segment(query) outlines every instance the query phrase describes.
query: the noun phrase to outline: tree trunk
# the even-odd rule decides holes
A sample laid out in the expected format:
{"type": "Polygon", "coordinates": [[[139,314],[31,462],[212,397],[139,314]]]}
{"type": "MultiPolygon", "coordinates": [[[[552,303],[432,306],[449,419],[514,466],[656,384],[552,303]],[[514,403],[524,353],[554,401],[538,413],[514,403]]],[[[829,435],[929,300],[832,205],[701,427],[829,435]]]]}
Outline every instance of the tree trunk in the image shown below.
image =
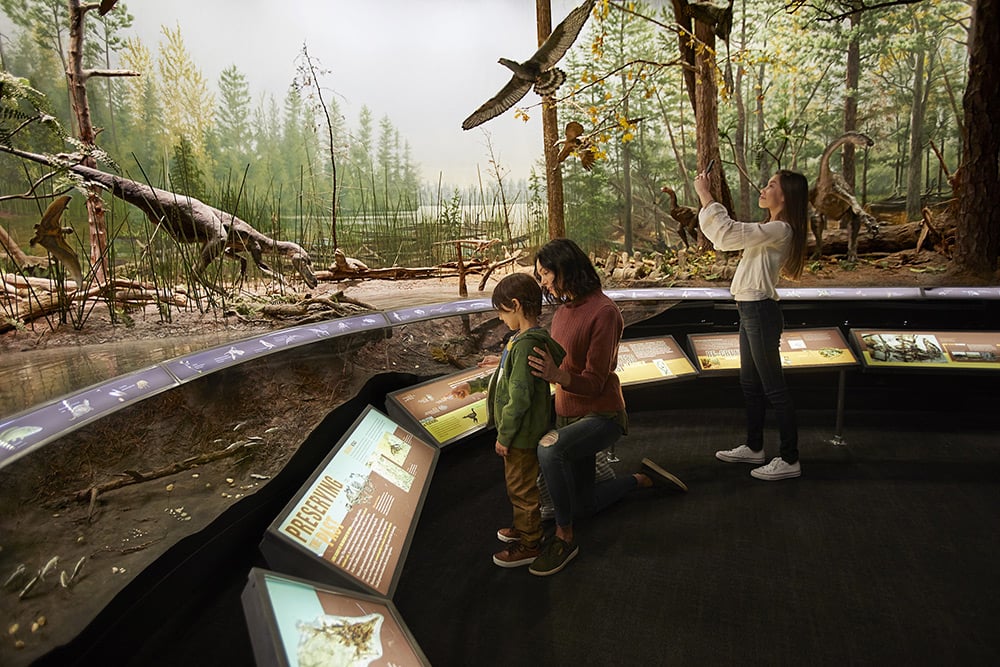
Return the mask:
{"type": "MultiPolygon", "coordinates": [[[[566,236],[564,213],[564,197],[562,173],[558,160],[558,151],[556,145],[559,139],[557,110],[553,99],[544,99],[542,109],[543,135],[548,201],[548,220],[549,238],[552,239],[566,236]]],[[[538,45],[542,45],[552,32],[551,7],[550,0],[536,0],[537,30],[538,45]]]]}
{"type": "Polygon", "coordinates": [[[718,201],[724,205],[728,211],[733,212],[732,199],[723,172],[718,140],[718,87],[716,77],[716,63],[713,55],[715,47],[715,35],[712,27],[699,20],[694,20],[695,37],[707,47],[699,51],[695,56],[697,81],[695,92],[696,103],[695,116],[697,135],[698,171],[704,170],[712,159],[716,162],[712,175],[713,191],[718,201]]]}
{"type": "MultiPolygon", "coordinates": [[[[860,35],[861,13],[855,12],[850,15],[851,36],[848,47],[846,71],[846,87],[844,115],[844,132],[857,130],[859,76],[860,72],[860,35]]],[[[842,161],[842,176],[848,184],[851,192],[857,192],[856,183],[855,145],[849,143],[843,146],[842,161]]]]}
{"type": "Polygon", "coordinates": [[[956,179],[957,219],[957,245],[954,257],[956,269],[990,279],[994,277],[1000,252],[1000,208],[995,200],[1000,184],[998,161],[1000,157],[1000,108],[997,103],[1000,98],[1000,70],[995,66],[1000,60],[1000,32],[995,27],[1000,24],[1000,0],[977,0],[973,9],[973,17],[969,43],[969,76],[963,100],[964,119],[962,164],[956,179]]]}
{"type": "MultiPolygon", "coordinates": [[[[737,121],[734,142],[734,157],[739,174],[739,205],[736,212],[736,217],[741,220],[749,220],[751,215],[750,210],[750,183],[747,177],[746,143],[748,124],[745,101],[743,93],[743,81],[745,68],[741,60],[737,68],[733,90],[737,111],[737,121]]],[[[740,13],[744,16],[741,24],[741,43],[746,46],[747,40],[747,35],[744,0],[743,5],[744,11],[740,13]]]]}
{"type": "MultiPolygon", "coordinates": [[[[96,5],[81,6],[80,0],[70,0],[70,35],[69,60],[66,72],[73,112],[78,126],[78,138],[86,146],[95,146],[96,135],[92,125],[86,87],[87,78],[82,67],[84,37],[85,33],[84,20],[86,11],[96,5]]],[[[87,203],[91,254],[90,258],[96,283],[103,286],[108,280],[107,232],[103,202],[95,192],[87,196],[87,203]]],[[[82,161],[85,166],[96,168],[98,163],[89,156],[82,161]]]]}
{"type": "MultiPolygon", "coordinates": [[[[622,145],[622,158],[624,201],[624,211],[623,220],[625,250],[630,256],[633,252],[633,198],[631,176],[631,164],[630,143],[625,141],[622,145]]],[[[626,119],[629,115],[628,104],[628,97],[624,98],[623,113],[626,119]]],[[[628,86],[624,72],[621,77],[623,90],[628,86]]]]}
{"type": "Polygon", "coordinates": [[[920,218],[920,204],[922,173],[924,114],[924,72],[926,55],[922,45],[913,53],[914,61],[913,99],[911,108],[910,121],[909,155],[910,159],[907,171],[907,220],[914,220],[920,218]]]}

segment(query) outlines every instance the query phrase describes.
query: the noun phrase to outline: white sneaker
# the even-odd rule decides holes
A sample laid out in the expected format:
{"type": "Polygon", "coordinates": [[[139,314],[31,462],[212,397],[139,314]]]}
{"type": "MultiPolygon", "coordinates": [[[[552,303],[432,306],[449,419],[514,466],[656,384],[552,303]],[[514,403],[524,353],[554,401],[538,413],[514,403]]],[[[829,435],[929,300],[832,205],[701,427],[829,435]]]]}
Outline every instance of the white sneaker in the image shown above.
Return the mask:
{"type": "Polygon", "coordinates": [[[771,481],[797,477],[801,476],[801,468],[799,462],[791,464],[787,463],[779,456],[771,460],[771,462],[763,466],[751,470],[751,475],[756,478],[764,480],[771,481]]]}
{"type": "Polygon", "coordinates": [[[755,451],[745,445],[741,445],[733,449],[717,451],[715,455],[717,459],[727,462],[734,463],[746,463],[763,464],[765,461],[765,455],[763,450],[755,451]]]}

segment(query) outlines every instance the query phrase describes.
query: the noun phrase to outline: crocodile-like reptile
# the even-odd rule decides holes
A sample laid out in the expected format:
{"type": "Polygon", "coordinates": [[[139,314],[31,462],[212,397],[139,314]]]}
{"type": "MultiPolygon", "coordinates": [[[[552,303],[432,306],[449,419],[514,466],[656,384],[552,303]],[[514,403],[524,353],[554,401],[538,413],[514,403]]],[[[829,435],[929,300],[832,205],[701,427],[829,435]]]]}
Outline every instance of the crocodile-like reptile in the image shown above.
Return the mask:
{"type": "Polygon", "coordinates": [[[54,167],[63,167],[80,176],[87,182],[101,186],[117,197],[139,208],[154,224],[161,225],[177,242],[200,243],[202,247],[199,260],[195,269],[199,276],[221,253],[238,258],[245,272],[246,260],[240,253],[249,253],[255,264],[267,275],[281,278],[264,262],[264,252],[273,250],[286,257],[309,287],[316,287],[317,280],[312,271],[310,255],[295,242],[275,240],[263,234],[236,216],[211,206],[195,198],[152,187],[148,185],[79,164],[64,165],[47,156],[5,147],[5,152],[54,167]]]}

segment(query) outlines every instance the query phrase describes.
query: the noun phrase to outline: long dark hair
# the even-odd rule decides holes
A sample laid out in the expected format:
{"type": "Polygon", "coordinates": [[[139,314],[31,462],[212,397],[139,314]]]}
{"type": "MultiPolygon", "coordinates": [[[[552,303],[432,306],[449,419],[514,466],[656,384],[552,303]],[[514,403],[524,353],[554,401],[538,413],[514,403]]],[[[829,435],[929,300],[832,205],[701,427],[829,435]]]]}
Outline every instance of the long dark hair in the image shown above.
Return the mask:
{"type": "Polygon", "coordinates": [[[600,278],[589,258],[574,241],[566,238],[558,238],[550,241],[540,248],[536,256],[535,276],[538,280],[537,265],[555,274],[555,285],[559,292],[559,296],[546,291],[546,299],[551,303],[562,303],[585,296],[601,288],[600,278]]]}
{"type": "Polygon", "coordinates": [[[803,269],[805,261],[806,239],[808,224],[809,186],[806,177],[799,173],[788,170],[779,170],[777,173],[784,198],[784,221],[791,225],[793,233],[790,247],[785,258],[782,268],[785,275],[792,279],[798,279],[803,269]]]}

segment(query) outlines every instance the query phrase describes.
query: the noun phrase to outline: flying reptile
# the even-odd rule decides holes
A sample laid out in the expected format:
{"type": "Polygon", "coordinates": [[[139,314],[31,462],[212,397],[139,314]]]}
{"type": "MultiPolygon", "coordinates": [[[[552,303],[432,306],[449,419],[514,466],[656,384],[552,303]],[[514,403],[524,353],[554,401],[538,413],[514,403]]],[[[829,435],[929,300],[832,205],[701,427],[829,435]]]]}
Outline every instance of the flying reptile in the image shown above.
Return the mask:
{"type": "Polygon", "coordinates": [[[595,0],[588,0],[571,11],[566,17],[553,31],[532,57],[521,64],[502,57],[497,61],[512,71],[513,75],[510,80],[496,95],[481,106],[462,123],[463,130],[468,130],[498,116],[512,107],[534,86],[536,93],[543,97],[553,95],[566,78],[565,73],[554,66],[565,54],[575,41],[591,13],[595,0]]]}

